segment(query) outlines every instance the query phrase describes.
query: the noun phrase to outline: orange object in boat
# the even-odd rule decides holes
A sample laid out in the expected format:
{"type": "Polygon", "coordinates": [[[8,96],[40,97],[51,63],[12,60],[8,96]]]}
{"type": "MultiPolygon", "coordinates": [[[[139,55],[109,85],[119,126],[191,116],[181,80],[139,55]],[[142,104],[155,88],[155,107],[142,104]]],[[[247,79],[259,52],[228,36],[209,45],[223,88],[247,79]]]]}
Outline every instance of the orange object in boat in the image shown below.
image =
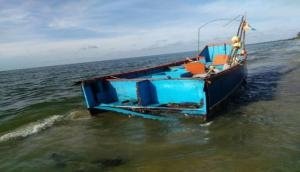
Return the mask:
{"type": "Polygon", "coordinates": [[[214,59],[212,64],[215,65],[223,65],[228,62],[229,56],[224,54],[223,54],[221,55],[216,55],[214,59]]]}
{"type": "Polygon", "coordinates": [[[202,74],[206,73],[205,69],[205,65],[203,63],[197,62],[192,62],[188,63],[184,65],[185,69],[194,75],[197,74],[202,74]]]}

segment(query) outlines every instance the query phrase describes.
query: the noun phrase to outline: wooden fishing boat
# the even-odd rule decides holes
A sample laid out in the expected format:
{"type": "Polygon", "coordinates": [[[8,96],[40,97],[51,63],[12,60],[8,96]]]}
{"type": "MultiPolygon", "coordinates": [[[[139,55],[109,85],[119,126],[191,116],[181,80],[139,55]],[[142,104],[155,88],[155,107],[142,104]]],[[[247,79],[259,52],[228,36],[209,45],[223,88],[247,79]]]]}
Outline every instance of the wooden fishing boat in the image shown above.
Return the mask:
{"type": "Polygon", "coordinates": [[[207,45],[196,57],[159,66],[123,73],[109,75],[80,81],[85,103],[91,114],[107,111],[112,111],[127,115],[155,119],[160,119],[166,115],[174,114],[178,115],[202,117],[205,119],[215,107],[227,98],[238,89],[245,79],[247,74],[246,69],[247,54],[245,47],[245,30],[249,27],[244,17],[242,17],[237,34],[232,38],[232,42],[216,45],[207,45]]]}

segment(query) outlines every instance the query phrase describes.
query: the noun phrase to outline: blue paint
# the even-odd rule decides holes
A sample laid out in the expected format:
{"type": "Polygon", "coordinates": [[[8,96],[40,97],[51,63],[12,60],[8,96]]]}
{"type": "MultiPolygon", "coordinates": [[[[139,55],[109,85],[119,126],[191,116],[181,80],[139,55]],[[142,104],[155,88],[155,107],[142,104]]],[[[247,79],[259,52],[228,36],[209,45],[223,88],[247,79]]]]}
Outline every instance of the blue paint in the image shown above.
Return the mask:
{"type": "MultiPolygon", "coordinates": [[[[142,105],[157,104],[180,103],[199,103],[205,99],[203,90],[204,90],[204,80],[186,79],[156,79],[154,80],[111,80],[104,83],[110,85],[110,87],[106,87],[107,90],[103,89],[101,93],[107,96],[99,96],[102,94],[98,92],[98,98],[102,98],[102,99],[97,102],[109,102],[103,98],[109,98],[117,95],[117,98],[114,98],[115,102],[129,101],[134,102],[140,100],[142,105]]],[[[86,92],[91,94],[91,90],[87,88],[86,92]]]]}
{"type": "Polygon", "coordinates": [[[90,85],[85,84],[83,83],[81,88],[82,88],[83,93],[85,101],[85,103],[88,109],[89,108],[90,108],[96,105],[96,102],[94,98],[94,94],[92,90],[91,89],[90,85]]]}
{"type": "Polygon", "coordinates": [[[176,79],[177,80],[153,80],[152,82],[153,86],[152,93],[156,98],[154,101],[159,104],[176,103],[186,103],[184,102],[193,103],[199,103],[203,97],[204,81],[202,80],[190,80],[184,79],[180,80],[176,79]]]}
{"type": "Polygon", "coordinates": [[[156,73],[151,73],[149,74],[144,76],[140,76],[140,78],[145,78],[162,79],[175,79],[187,77],[191,77],[192,75],[182,66],[175,66],[177,67],[172,67],[162,72],[156,73]]]}
{"type": "Polygon", "coordinates": [[[218,55],[230,55],[231,50],[232,48],[232,46],[227,44],[223,44],[223,45],[210,46],[206,46],[202,52],[201,51],[200,56],[204,56],[205,57],[205,61],[208,62],[212,62],[215,56],[218,55]]]}
{"type": "Polygon", "coordinates": [[[176,118],[160,116],[148,114],[140,113],[124,109],[111,107],[101,106],[96,106],[95,108],[97,109],[110,111],[114,111],[127,116],[141,117],[142,118],[154,120],[167,121],[175,121],[176,119],[176,118]]]}
{"type": "MultiPolygon", "coordinates": [[[[125,80],[119,81],[120,80],[116,80],[109,82],[114,90],[115,95],[116,93],[117,98],[119,101],[132,100],[137,100],[136,87],[136,82],[133,82],[129,80],[125,80]]],[[[113,94],[112,92],[111,94],[113,94]]]]}

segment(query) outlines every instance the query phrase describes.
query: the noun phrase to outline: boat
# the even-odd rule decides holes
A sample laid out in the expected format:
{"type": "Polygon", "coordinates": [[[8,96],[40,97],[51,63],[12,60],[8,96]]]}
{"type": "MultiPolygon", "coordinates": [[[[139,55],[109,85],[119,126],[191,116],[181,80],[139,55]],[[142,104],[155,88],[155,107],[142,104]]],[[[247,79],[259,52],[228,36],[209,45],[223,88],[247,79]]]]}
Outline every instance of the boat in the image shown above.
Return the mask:
{"type": "Polygon", "coordinates": [[[125,115],[153,119],[161,119],[165,116],[177,116],[200,117],[206,120],[217,106],[235,92],[245,81],[247,74],[246,61],[247,63],[247,53],[245,45],[245,33],[249,27],[244,15],[240,21],[239,27],[236,35],[232,37],[231,42],[227,43],[207,45],[194,57],[154,67],[142,69],[124,73],[113,74],[79,81],[83,95],[86,107],[92,115],[99,113],[110,111],[125,115]]]}

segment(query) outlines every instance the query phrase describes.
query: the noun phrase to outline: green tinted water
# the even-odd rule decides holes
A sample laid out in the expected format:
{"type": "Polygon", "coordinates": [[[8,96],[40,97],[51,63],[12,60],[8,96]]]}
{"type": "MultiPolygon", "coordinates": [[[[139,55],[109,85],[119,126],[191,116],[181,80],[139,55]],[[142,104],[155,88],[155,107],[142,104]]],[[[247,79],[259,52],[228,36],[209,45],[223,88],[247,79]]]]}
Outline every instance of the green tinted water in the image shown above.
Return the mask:
{"type": "MultiPolygon", "coordinates": [[[[140,58],[138,62],[134,59],[124,60],[118,64],[114,62],[100,62],[57,67],[5,72],[0,73],[1,82],[0,86],[2,93],[0,116],[0,171],[166,171],[300,171],[300,80],[299,76],[300,54],[300,41],[281,41],[249,46],[248,81],[247,87],[240,90],[218,117],[205,124],[201,124],[195,120],[183,120],[162,122],[135,118],[129,118],[112,113],[108,113],[100,117],[90,117],[82,105],[79,89],[72,86],[72,81],[92,75],[109,73],[111,68],[119,68],[119,70],[127,70],[139,67],[142,62],[153,65],[167,60],[161,56],[140,58]],[[105,71],[101,70],[106,67],[105,71]]],[[[176,59],[176,56],[170,56],[169,59],[176,59]]]]}

